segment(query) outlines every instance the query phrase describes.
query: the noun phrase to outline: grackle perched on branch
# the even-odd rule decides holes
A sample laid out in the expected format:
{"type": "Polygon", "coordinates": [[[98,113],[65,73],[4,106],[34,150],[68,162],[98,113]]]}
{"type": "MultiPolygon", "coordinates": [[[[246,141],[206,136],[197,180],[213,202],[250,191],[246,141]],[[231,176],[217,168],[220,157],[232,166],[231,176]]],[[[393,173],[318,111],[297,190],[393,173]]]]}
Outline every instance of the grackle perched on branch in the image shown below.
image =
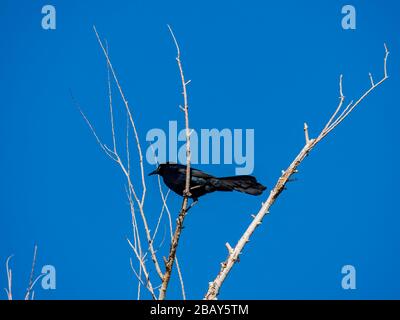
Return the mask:
{"type": "MultiPolygon", "coordinates": [[[[190,191],[190,197],[196,202],[200,196],[216,191],[237,191],[252,195],[260,195],[267,188],[258,182],[254,176],[244,175],[218,178],[196,169],[191,168],[190,191]]],[[[149,174],[150,175],[158,174],[158,175],[162,176],[164,183],[173,191],[179,195],[183,196],[186,180],[186,165],[167,162],[159,165],[157,169],[149,174]]]]}

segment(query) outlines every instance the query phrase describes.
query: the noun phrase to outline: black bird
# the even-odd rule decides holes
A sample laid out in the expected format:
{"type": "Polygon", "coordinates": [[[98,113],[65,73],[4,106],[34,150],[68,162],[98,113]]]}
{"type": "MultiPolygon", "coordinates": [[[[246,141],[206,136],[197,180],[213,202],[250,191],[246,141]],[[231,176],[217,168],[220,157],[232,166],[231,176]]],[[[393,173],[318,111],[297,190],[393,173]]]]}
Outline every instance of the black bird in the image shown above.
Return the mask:
{"type": "MultiPolygon", "coordinates": [[[[196,169],[191,168],[190,193],[190,197],[196,202],[200,196],[216,191],[237,191],[252,195],[260,195],[267,188],[258,182],[255,177],[248,175],[243,175],[218,178],[196,169]]],[[[186,165],[167,162],[159,165],[157,169],[149,174],[150,175],[158,174],[158,175],[162,176],[164,183],[173,191],[183,197],[186,181],[186,165]]]]}

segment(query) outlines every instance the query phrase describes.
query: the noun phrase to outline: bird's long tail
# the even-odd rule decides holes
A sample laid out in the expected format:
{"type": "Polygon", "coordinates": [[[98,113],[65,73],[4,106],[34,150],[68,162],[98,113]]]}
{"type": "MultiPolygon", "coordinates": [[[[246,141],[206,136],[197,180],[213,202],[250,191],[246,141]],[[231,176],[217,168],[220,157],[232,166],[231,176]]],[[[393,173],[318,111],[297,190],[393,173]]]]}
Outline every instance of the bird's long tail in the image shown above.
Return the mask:
{"type": "Polygon", "coordinates": [[[247,175],[238,175],[240,176],[225,177],[221,178],[217,178],[218,182],[215,187],[219,191],[233,191],[233,190],[241,192],[252,195],[260,195],[267,188],[261,184],[257,181],[255,177],[247,175]]]}

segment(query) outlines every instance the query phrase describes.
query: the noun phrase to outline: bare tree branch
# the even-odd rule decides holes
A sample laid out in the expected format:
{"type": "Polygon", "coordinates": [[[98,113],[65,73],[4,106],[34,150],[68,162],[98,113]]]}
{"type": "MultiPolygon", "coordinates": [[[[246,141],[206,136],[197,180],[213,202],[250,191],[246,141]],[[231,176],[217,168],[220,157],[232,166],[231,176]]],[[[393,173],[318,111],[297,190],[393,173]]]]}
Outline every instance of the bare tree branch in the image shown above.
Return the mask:
{"type": "Polygon", "coordinates": [[[140,264],[139,274],[134,268],[132,259],[130,259],[130,265],[131,269],[135,275],[138,281],[137,298],[137,300],[140,300],[141,288],[142,284],[145,288],[146,286],[144,282],[143,282],[141,273],[142,273],[141,265],[140,264]]]}
{"type": "MultiPolygon", "coordinates": [[[[167,193],[164,197],[164,195],[161,184],[160,176],[158,176],[158,181],[159,189],[162,201],[168,216],[170,233],[171,240],[172,242],[173,235],[172,224],[172,220],[171,213],[166,202],[170,191],[169,189],[167,193]]],[[[183,300],[186,300],[185,286],[179,262],[177,255],[175,259],[175,260],[179,279],[181,287],[182,296],[183,300]]]]}
{"type": "MultiPolygon", "coordinates": [[[[160,175],[157,175],[157,179],[159,190],[160,196],[162,200],[163,204],[162,210],[157,223],[156,229],[153,236],[153,241],[156,236],[160,223],[164,209],[167,213],[168,216],[170,233],[171,240],[171,242],[173,237],[172,222],[171,214],[169,208],[167,204],[167,199],[170,193],[170,192],[169,188],[165,196],[163,190],[161,183],[161,179],[160,175]]],[[[182,295],[183,300],[186,300],[185,286],[178,258],[177,256],[175,260],[176,262],[177,269],[179,280],[181,285],[181,289],[182,295]]],[[[159,162],[155,151],[152,145],[150,144],[156,163],[157,167],[159,163],[159,162]]]]}
{"type": "MultiPolygon", "coordinates": [[[[182,205],[178,219],[175,232],[172,236],[172,224],[170,223],[171,238],[172,238],[169,256],[165,263],[166,268],[164,274],[161,270],[154,247],[154,242],[164,210],[166,208],[166,199],[162,192],[163,205],[154,234],[152,236],[144,211],[144,204],[146,192],[146,187],[143,162],[143,155],[137,130],[130,108],[110,59],[107,41],[104,46],[95,27],[94,32],[105,57],[107,62],[108,89],[111,128],[113,147],[109,148],[103,143],[97,134],[93,126],[79,107],[81,113],[103,151],[113,160],[118,164],[126,179],[128,190],[128,197],[132,217],[133,235],[133,244],[128,240],[128,242],[134,252],[140,267],[139,272],[135,271],[135,275],[139,277],[138,290],[138,298],[140,295],[140,286],[144,283],[154,298],[154,289],[151,285],[149,277],[149,273],[145,264],[144,255],[140,243],[139,228],[136,221],[135,208],[137,206],[141,216],[152,260],[158,275],[162,281],[159,298],[164,299],[169,281],[171,276],[173,265],[176,259],[176,252],[183,225],[183,221],[188,210],[188,199],[190,195],[190,138],[187,91],[186,88],[190,81],[185,81],[180,55],[180,48],[171,28],[168,26],[177,49],[177,61],[182,82],[184,106],[182,108],[185,116],[186,138],[186,150],[187,162],[186,183],[182,205]],[[118,151],[116,139],[114,120],[113,103],[111,88],[111,77],[113,78],[118,90],[124,104],[127,115],[126,143],[127,165],[122,160],[118,151]],[[139,159],[143,193],[140,197],[131,179],[129,141],[129,127],[133,127],[133,132],[136,142],[139,159]],[[146,279],[145,283],[141,278],[142,272],[146,279]]],[[[178,261],[177,262],[177,268],[183,297],[186,298],[183,280],[178,261]]],[[[168,214],[170,218],[169,209],[168,214]]]]}
{"type": "MultiPolygon", "coordinates": [[[[138,228],[135,215],[134,205],[131,200],[134,199],[139,210],[152,260],[158,275],[163,280],[163,275],[154,248],[150,231],[144,209],[144,205],[146,193],[146,186],[142,150],[138,133],[129,104],[125,96],[111,61],[108,51],[108,44],[104,45],[95,27],[93,27],[96,37],[106,59],[107,63],[108,87],[110,118],[113,146],[112,150],[101,141],[92,125],[80,108],[81,113],[103,151],[113,160],[118,164],[126,179],[128,187],[131,212],[134,231],[134,244],[132,245],[136,251],[135,256],[142,258],[142,252],[139,246],[140,240],[138,228]],[[111,90],[111,75],[114,80],[125,107],[127,118],[126,145],[127,164],[125,164],[118,152],[117,146],[114,121],[113,102],[111,90]],[[133,132],[135,139],[139,160],[142,189],[142,193],[140,197],[132,181],[130,165],[129,138],[129,126],[133,127],[133,132]]],[[[142,268],[144,264],[142,260],[138,260],[142,268]]],[[[147,269],[142,271],[148,275],[147,269]]]]}
{"type": "Polygon", "coordinates": [[[117,77],[114,69],[106,49],[103,44],[100,38],[95,26],[93,28],[100,46],[102,49],[108,64],[113,77],[125,106],[128,115],[130,120],[130,122],[134,131],[134,135],[136,140],[137,149],[139,157],[140,168],[142,179],[142,184],[143,190],[141,204],[143,207],[146,191],[145,175],[144,173],[143,156],[142,151],[138,134],[134,120],[127,100],[125,97],[124,93],[117,77]]]}
{"type": "MultiPolygon", "coordinates": [[[[164,211],[165,211],[167,204],[166,206],[166,201],[170,193],[170,190],[168,190],[165,196],[165,202],[163,202],[162,208],[157,222],[156,227],[153,234],[153,235],[152,239],[153,243],[156,237],[160,226],[164,211]]],[[[159,180],[159,177],[158,178],[159,180]]]]}
{"type": "Polygon", "coordinates": [[[37,252],[37,245],[35,245],[34,248],[34,252],[32,264],[30,276],[29,281],[29,283],[26,291],[25,300],[29,300],[31,292],[32,288],[33,290],[34,280],[34,274],[36,262],[37,252]]]}
{"type": "MultiPolygon", "coordinates": [[[[146,280],[146,284],[145,285],[151,294],[153,299],[156,300],[157,298],[155,295],[150,279],[144,259],[144,257],[140,255],[135,247],[128,238],[127,240],[128,242],[136,256],[136,257],[140,264],[141,268],[142,269],[146,280]]],[[[138,278],[141,282],[141,278],[139,277],[138,278]]],[[[134,274],[138,276],[136,272],[134,274]]]]}
{"type": "Polygon", "coordinates": [[[361,102],[375,89],[388,79],[387,66],[387,60],[389,53],[385,43],[384,71],[384,75],[382,79],[375,84],[371,80],[371,86],[354,104],[350,103],[342,112],[338,117],[337,115],[341,109],[345,98],[344,97],[342,87],[342,76],[340,76],[339,85],[340,89],[340,99],[338,107],[324,128],[320,133],[316,139],[308,139],[308,126],[305,127],[306,137],[306,143],[300,152],[289,166],[282,174],[259,211],[254,217],[252,221],[233,249],[227,245],[228,251],[228,258],[221,264],[221,268],[219,273],[213,281],[209,283],[209,287],[204,299],[209,300],[216,299],[220,291],[221,286],[237,261],[245,246],[249,241],[251,236],[259,225],[261,225],[263,219],[269,212],[270,208],[284,189],[286,184],[292,175],[297,172],[297,168],[314,147],[333,130],[352,112],[357,105],[361,102]]]}
{"type": "MultiPolygon", "coordinates": [[[[34,252],[29,280],[29,281],[24,298],[26,300],[33,300],[34,298],[34,293],[33,289],[36,284],[45,274],[42,273],[38,276],[36,278],[34,277],[35,269],[37,254],[37,246],[36,244],[34,248],[34,252]]],[[[9,265],[10,262],[13,255],[12,255],[7,258],[6,262],[6,266],[7,282],[8,287],[3,289],[6,291],[8,300],[13,300],[12,287],[13,276],[12,270],[9,265]]]]}
{"type": "Polygon", "coordinates": [[[188,199],[190,195],[190,161],[191,157],[190,146],[190,130],[189,123],[188,104],[187,85],[191,82],[185,80],[181,59],[180,48],[176,38],[171,27],[168,24],[168,27],[176,47],[177,53],[176,61],[177,61],[181,79],[183,92],[182,91],[184,104],[181,108],[184,113],[185,118],[186,140],[186,176],[185,189],[183,195],[183,200],[179,215],[176,221],[176,228],[171,243],[169,255],[165,265],[165,271],[160,290],[159,299],[164,301],[167,289],[170,279],[174,262],[176,258],[176,253],[183,226],[184,221],[188,208],[188,199]]]}
{"type": "Polygon", "coordinates": [[[12,300],[13,299],[12,292],[12,270],[9,266],[9,263],[13,255],[11,255],[7,258],[6,263],[6,268],[7,280],[8,288],[4,288],[5,292],[6,290],[8,300],[12,300]]]}

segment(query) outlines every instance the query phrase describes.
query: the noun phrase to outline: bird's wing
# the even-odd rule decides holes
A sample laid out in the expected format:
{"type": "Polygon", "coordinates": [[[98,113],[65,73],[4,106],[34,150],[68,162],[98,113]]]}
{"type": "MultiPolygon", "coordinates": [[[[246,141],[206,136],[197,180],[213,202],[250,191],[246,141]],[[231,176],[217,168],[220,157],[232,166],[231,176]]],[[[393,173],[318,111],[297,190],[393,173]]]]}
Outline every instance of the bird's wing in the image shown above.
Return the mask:
{"type": "Polygon", "coordinates": [[[192,177],[205,178],[214,178],[213,176],[206,173],[200,170],[196,169],[191,169],[191,173],[192,177]]]}
{"type": "MultiPolygon", "coordinates": [[[[206,173],[202,171],[197,169],[191,168],[191,175],[192,177],[203,178],[214,178],[213,176],[206,173]]],[[[178,172],[185,175],[186,173],[186,166],[183,166],[183,165],[178,168],[178,172]]]]}

